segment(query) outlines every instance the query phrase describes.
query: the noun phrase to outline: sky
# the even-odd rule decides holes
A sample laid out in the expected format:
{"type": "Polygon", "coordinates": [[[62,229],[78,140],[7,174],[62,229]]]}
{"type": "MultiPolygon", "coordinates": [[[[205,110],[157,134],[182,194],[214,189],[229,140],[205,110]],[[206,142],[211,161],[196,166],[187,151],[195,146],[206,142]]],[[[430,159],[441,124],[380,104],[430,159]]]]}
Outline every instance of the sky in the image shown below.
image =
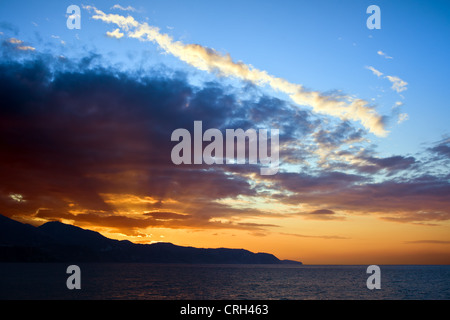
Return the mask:
{"type": "Polygon", "coordinates": [[[140,243],[169,242],[182,246],[243,248],[256,252],[271,252],[281,259],[299,260],[307,264],[450,264],[450,110],[448,100],[450,5],[447,1],[182,1],[178,0],[128,1],[0,1],[0,214],[34,225],[56,220],[100,232],[107,237],[140,243]],[[260,175],[261,164],[174,164],[171,160],[172,132],[180,127],[194,133],[194,121],[202,121],[204,129],[278,129],[280,166],[275,175],[260,175]],[[367,28],[367,7],[374,4],[380,8],[381,29],[367,28]],[[80,29],[68,29],[66,20],[74,18],[66,10],[72,4],[80,7],[80,29]]]}

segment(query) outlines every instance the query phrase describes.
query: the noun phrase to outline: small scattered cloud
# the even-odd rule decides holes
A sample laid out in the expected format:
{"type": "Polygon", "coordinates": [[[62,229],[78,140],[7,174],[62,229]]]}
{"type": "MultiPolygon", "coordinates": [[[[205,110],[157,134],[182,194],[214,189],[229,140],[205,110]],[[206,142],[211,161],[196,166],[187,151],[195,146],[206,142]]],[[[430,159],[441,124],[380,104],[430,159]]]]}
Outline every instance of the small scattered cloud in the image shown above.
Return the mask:
{"type": "Polygon", "coordinates": [[[26,201],[23,196],[24,195],[18,194],[13,194],[15,193],[9,195],[11,199],[17,202],[24,202],[26,201]]]}
{"type": "Polygon", "coordinates": [[[9,42],[11,44],[16,45],[15,48],[22,51],[34,51],[35,49],[34,47],[26,45],[23,44],[25,43],[21,40],[15,38],[11,38],[6,42],[9,42]]]}
{"type": "Polygon", "coordinates": [[[386,76],[387,79],[393,84],[391,88],[395,91],[399,93],[408,89],[407,88],[408,83],[396,76],[386,76]]]}
{"type": "Polygon", "coordinates": [[[23,42],[24,41],[14,38],[10,38],[8,41],[9,43],[14,44],[22,44],[23,42]]]}
{"type": "Polygon", "coordinates": [[[385,79],[387,79],[392,83],[392,87],[391,88],[398,93],[405,91],[407,88],[408,83],[405,81],[396,76],[392,76],[388,75],[384,76],[384,73],[378,70],[371,66],[366,66],[365,68],[373,72],[373,74],[377,76],[377,77],[381,77],[385,79]]]}
{"type": "Polygon", "coordinates": [[[398,120],[398,124],[400,124],[405,121],[409,119],[409,115],[406,113],[401,113],[400,115],[399,113],[398,120]]]}
{"type": "Polygon", "coordinates": [[[108,31],[106,33],[108,37],[119,39],[123,37],[124,35],[124,33],[121,33],[119,28],[118,28],[113,31],[112,32],[108,31]]]}
{"type": "Polygon", "coordinates": [[[383,76],[383,73],[371,66],[366,66],[366,69],[370,70],[374,73],[373,74],[379,77],[383,76]]]}
{"type": "Polygon", "coordinates": [[[379,50],[378,52],[377,50],[377,54],[384,57],[384,58],[389,59],[393,59],[393,57],[389,56],[385,53],[383,51],[379,50]]]}
{"type": "Polygon", "coordinates": [[[395,108],[394,109],[402,106],[404,103],[400,101],[396,101],[398,102],[395,102],[394,106],[391,108],[395,108]]]}

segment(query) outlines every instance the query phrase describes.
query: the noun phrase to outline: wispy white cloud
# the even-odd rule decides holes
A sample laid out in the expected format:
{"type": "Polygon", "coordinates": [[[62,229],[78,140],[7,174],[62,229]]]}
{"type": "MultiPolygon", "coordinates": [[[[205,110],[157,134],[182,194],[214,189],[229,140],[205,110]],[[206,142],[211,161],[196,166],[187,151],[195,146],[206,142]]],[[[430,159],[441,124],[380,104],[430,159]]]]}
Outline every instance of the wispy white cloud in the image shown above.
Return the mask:
{"type": "Polygon", "coordinates": [[[393,57],[389,56],[385,53],[383,51],[379,50],[378,52],[377,50],[377,54],[384,57],[384,58],[389,59],[393,59],[393,57]]]}
{"type": "Polygon", "coordinates": [[[133,7],[132,6],[124,7],[120,6],[122,5],[116,4],[110,8],[112,9],[116,9],[124,11],[129,11],[134,12],[138,11],[133,7]]]}
{"type": "Polygon", "coordinates": [[[405,113],[401,113],[400,115],[399,113],[398,120],[398,124],[399,124],[409,119],[409,115],[405,113]]]}
{"type": "Polygon", "coordinates": [[[240,61],[235,62],[229,54],[222,54],[213,49],[196,44],[185,44],[179,41],[174,41],[170,35],[161,33],[159,28],[144,23],[140,23],[130,16],[125,17],[117,14],[108,14],[91,6],[84,6],[84,8],[95,13],[92,18],[103,22],[116,24],[128,37],[137,39],[141,41],[150,41],[157,44],[160,48],[192,66],[201,70],[217,73],[224,76],[232,76],[262,86],[268,85],[273,89],[287,94],[296,104],[310,106],[315,112],[333,116],[345,120],[359,121],[366,129],[379,136],[385,136],[387,132],[382,117],[371,107],[367,101],[346,95],[328,95],[318,91],[308,91],[302,85],[292,83],[284,79],[269,75],[266,71],[257,69],[240,61]]]}
{"type": "Polygon", "coordinates": [[[397,108],[403,105],[403,102],[399,101],[395,102],[394,106],[391,108],[397,108]]]}
{"type": "Polygon", "coordinates": [[[387,79],[392,83],[392,87],[391,88],[395,91],[399,93],[408,89],[406,87],[408,83],[398,77],[394,76],[386,76],[387,79]]]}
{"type": "Polygon", "coordinates": [[[405,81],[396,76],[392,76],[388,75],[384,76],[384,75],[385,74],[371,66],[366,66],[365,68],[372,71],[375,76],[387,79],[392,83],[392,87],[391,88],[395,91],[399,93],[403,91],[407,90],[407,85],[409,84],[405,81]]]}
{"type": "Polygon", "coordinates": [[[374,74],[379,77],[380,77],[384,74],[383,73],[371,66],[366,66],[366,69],[371,70],[373,73],[374,74]]]}

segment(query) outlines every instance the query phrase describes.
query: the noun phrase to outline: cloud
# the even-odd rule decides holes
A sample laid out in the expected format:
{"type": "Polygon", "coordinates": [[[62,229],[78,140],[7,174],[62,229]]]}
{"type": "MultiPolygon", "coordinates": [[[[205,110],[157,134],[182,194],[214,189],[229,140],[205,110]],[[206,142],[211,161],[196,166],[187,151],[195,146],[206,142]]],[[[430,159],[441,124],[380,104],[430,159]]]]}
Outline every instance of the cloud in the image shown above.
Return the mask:
{"type": "Polygon", "coordinates": [[[370,157],[365,159],[367,160],[381,168],[391,170],[389,171],[396,170],[403,170],[407,169],[411,166],[416,163],[416,161],[414,157],[408,156],[409,157],[403,156],[392,156],[390,157],[382,158],[370,157]]]}
{"type": "Polygon", "coordinates": [[[377,50],[377,54],[384,57],[384,58],[389,59],[393,59],[393,57],[389,56],[385,53],[383,51],[379,50],[378,52],[377,50]]]}
{"type": "Polygon", "coordinates": [[[380,71],[371,66],[366,66],[366,69],[371,70],[375,76],[379,77],[383,77],[381,78],[387,79],[392,83],[392,87],[391,88],[395,91],[399,93],[404,91],[408,89],[407,88],[408,83],[405,81],[396,76],[392,76],[388,75],[384,76],[384,74],[380,71]]]}
{"type": "MultiPolygon", "coordinates": [[[[9,216],[23,216],[40,221],[64,219],[79,225],[111,228],[126,234],[134,234],[143,228],[231,229],[263,233],[278,227],[264,218],[335,219],[343,220],[350,215],[372,214],[391,222],[437,224],[450,220],[448,171],[442,176],[430,174],[416,157],[394,155],[382,158],[369,150],[358,152],[345,145],[365,143],[364,131],[347,121],[330,124],[309,110],[301,110],[282,100],[262,94],[257,87],[229,89],[214,81],[196,87],[189,83],[185,74],[154,69],[145,73],[125,72],[106,65],[100,55],[93,53],[75,60],[62,60],[38,52],[25,59],[21,55],[17,60],[5,58],[0,63],[0,133],[2,144],[0,163],[0,212],[9,216]],[[280,129],[281,160],[298,165],[295,170],[281,170],[274,176],[263,177],[254,174],[260,170],[257,165],[213,166],[204,165],[174,166],[170,160],[172,146],[170,135],[177,128],[193,129],[193,122],[202,119],[204,128],[237,128],[276,127],[280,129]],[[325,160],[329,166],[322,165],[317,158],[317,151],[325,148],[335,151],[325,160]],[[255,200],[242,207],[234,205],[242,197],[255,200]],[[270,207],[257,204],[272,199],[270,207]]],[[[448,139],[443,139],[425,151],[440,161],[448,155],[448,139]]]]}
{"type": "Polygon", "coordinates": [[[396,101],[398,102],[395,102],[394,106],[391,108],[397,108],[403,105],[404,103],[400,101],[396,101]]]}
{"type": "Polygon", "coordinates": [[[11,38],[7,40],[6,41],[6,42],[13,45],[13,49],[14,48],[21,51],[35,51],[35,48],[31,46],[25,45],[23,41],[15,38],[11,38]]]}
{"type": "Polygon", "coordinates": [[[409,119],[409,115],[405,113],[400,113],[402,114],[399,114],[398,118],[398,122],[396,123],[400,124],[405,121],[409,119]]]}
{"type": "Polygon", "coordinates": [[[406,241],[403,243],[410,244],[445,244],[450,244],[450,241],[436,240],[415,240],[411,241],[406,241]]]}
{"type": "Polygon", "coordinates": [[[85,8],[96,13],[91,18],[115,24],[125,32],[128,37],[156,43],[160,48],[192,66],[198,69],[211,72],[216,72],[224,76],[232,76],[262,86],[269,86],[273,89],[287,94],[296,104],[309,106],[317,113],[329,115],[343,119],[358,121],[366,128],[376,135],[385,136],[387,133],[383,119],[365,100],[343,95],[329,95],[316,91],[308,91],[301,85],[291,83],[284,79],[275,77],[262,70],[257,69],[242,62],[234,62],[229,54],[222,54],[212,49],[196,44],[185,44],[179,41],[174,41],[169,35],[161,33],[157,27],[151,26],[146,23],[140,23],[130,16],[126,17],[115,14],[107,14],[90,5],[85,8]]]}
{"type": "Polygon", "coordinates": [[[335,211],[327,209],[318,209],[312,211],[305,215],[302,215],[303,218],[309,220],[345,220],[344,216],[337,215],[335,211]]]}
{"type": "Polygon", "coordinates": [[[117,14],[109,14],[107,15],[94,7],[90,6],[84,6],[82,7],[88,10],[93,10],[97,14],[92,16],[92,18],[97,20],[101,20],[107,23],[112,23],[117,25],[125,31],[129,31],[132,28],[136,28],[139,24],[133,17],[129,16],[125,17],[117,14]]]}
{"type": "Polygon", "coordinates": [[[23,42],[24,41],[14,38],[10,38],[8,41],[9,43],[14,44],[22,44],[23,42]]]}
{"type": "Polygon", "coordinates": [[[107,31],[106,33],[108,37],[110,37],[119,39],[123,37],[124,35],[125,34],[121,33],[119,28],[115,29],[113,32],[107,31]]]}
{"type": "Polygon", "coordinates": [[[26,51],[34,51],[35,49],[34,47],[30,46],[17,46],[18,51],[19,50],[26,51]]]}
{"type": "Polygon", "coordinates": [[[393,84],[391,88],[395,91],[399,93],[408,89],[407,88],[406,86],[409,84],[398,77],[394,76],[386,76],[387,79],[393,84]]]}
{"type": "Polygon", "coordinates": [[[112,9],[116,9],[124,11],[129,11],[134,12],[138,11],[133,7],[132,6],[124,7],[120,6],[122,5],[116,4],[110,8],[112,9]]]}
{"type": "MultiPolygon", "coordinates": [[[[117,228],[129,233],[135,229],[148,227],[259,230],[275,227],[275,224],[258,224],[241,220],[247,217],[263,216],[271,213],[254,208],[240,209],[223,203],[219,204],[215,200],[240,196],[257,196],[258,191],[245,175],[233,174],[224,166],[193,165],[189,166],[174,166],[169,158],[172,149],[171,134],[176,128],[186,128],[192,131],[194,120],[202,119],[205,128],[256,127],[248,115],[259,116],[278,125],[291,119],[296,121],[283,135],[282,139],[291,140],[293,136],[310,131],[309,112],[296,112],[286,102],[259,95],[259,100],[244,101],[216,83],[209,82],[202,87],[194,87],[187,82],[183,74],[168,76],[156,70],[149,71],[149,76],[139,76],[99,65],[94,61],[103,61],[96,53],[76,61],[60,60],[38,53],[27,61],[3,60],[0,64],[0,134],[2,138],[2,156],[0,160],[0,212],[10,216],[15,214],[40,219],[65,219],[80,224],[117,228]],[[19,202],[11,198],[11,194],[21,195],[23,201],[19,202]],[[269,103],[280,111],[273,114],[273,109],[264,107],[269,103]]],[[[246,168],[248,173],[259,172],[259,167],[254,165],[246,168]]]]}
{"type": "Polygon", "coordinates": [[[323,239],[338,240],[342,240],[349,239],[351,238],[340,236],[330,235],[332,236],[324,235],[307,235],[291,233],[279,233],[282,235],[292,236],[296,237],[305,238],[314,238],[323,239]]]}
{"type": "Polygon", "coordinates": [[[383,73],[371,66],[366,66],[366,69],[370,70],[374,73],[373,74],[379,77],[383,76],[383,73]]]}
{"type": "Polygon", "coordinates": [[[181,214],[172,212],[162,211],[154,211],[152,212],[147,212],[142,215],[146,216],[150,216],[155,219],[160,220],[169,220],[176,219],[174,220],[183,219],[187,219],[191,216],[187,214],[181,214]]]}
{"type": "Polygon", "coordinates": [[[373,214],[386,221],[405,223],[424,223],[431,225],[450,220],[450,200],[448,196],[450,189],[450,185],[445,177],[439,177],[423,176],[401,181],[393,179],[375,183],[360,183],[361,179],[347,175],[342,180],[338,180],[339,174],[330,175],[323,173],[315,177],[310,176],[305,180],[304,175],[292,173],[289,179],[283,174],[271,178],[277,181],[277,186],[280,191],[284,189],[292,193],[280,198],[285,203],[307,203],[311,206],[325,206],[339,209],[344,212],[358,214],[373,214]]]}
{"type": "Polygon", "coordinates": [[[335,214],[335,212],[331,210],[325,209],[321,209],[317,210],[310,212],[310,214],[317,215],[331,215],[335,214]]]}
{"type": "Polygon", "coordinates": [[[364,140],[364,134],[362,130],[354,128],[348,121],[344,121],[335,126],[332,130],[319,129],[314,132],[313,136],[315,140],[320,146],[322,150],[325,148],[332,149],[340,147],[345,144],[357,142],[364,140]]]}
{"type": "Polygon", "coordinates": [[[435,144],[436,145],[428,149],[430,151],[440,156],[445,159],[450,159],[450,138],[445,138],[443,139],[435,144]]]}

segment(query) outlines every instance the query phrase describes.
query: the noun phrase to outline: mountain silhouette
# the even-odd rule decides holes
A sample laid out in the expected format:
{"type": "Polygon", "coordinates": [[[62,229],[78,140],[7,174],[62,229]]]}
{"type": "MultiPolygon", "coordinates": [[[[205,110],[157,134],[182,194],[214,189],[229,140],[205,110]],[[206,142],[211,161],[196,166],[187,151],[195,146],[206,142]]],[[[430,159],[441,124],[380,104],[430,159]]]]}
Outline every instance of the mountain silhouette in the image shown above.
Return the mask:
{"type": "Polygon", "coordinates": [[[0,262],[134,262],[163,263],[246,264],[301,264],[301,262],[289,260],[280,260],[270,253],[254,253],[244,249],[216,248],[212,249],[178,246],[170,243],[136,244],[126,240],[116,240],[107,238],[97,232],[55,221],[46,223],[38,227],[22,223],[0,215],[0,262]]]}

